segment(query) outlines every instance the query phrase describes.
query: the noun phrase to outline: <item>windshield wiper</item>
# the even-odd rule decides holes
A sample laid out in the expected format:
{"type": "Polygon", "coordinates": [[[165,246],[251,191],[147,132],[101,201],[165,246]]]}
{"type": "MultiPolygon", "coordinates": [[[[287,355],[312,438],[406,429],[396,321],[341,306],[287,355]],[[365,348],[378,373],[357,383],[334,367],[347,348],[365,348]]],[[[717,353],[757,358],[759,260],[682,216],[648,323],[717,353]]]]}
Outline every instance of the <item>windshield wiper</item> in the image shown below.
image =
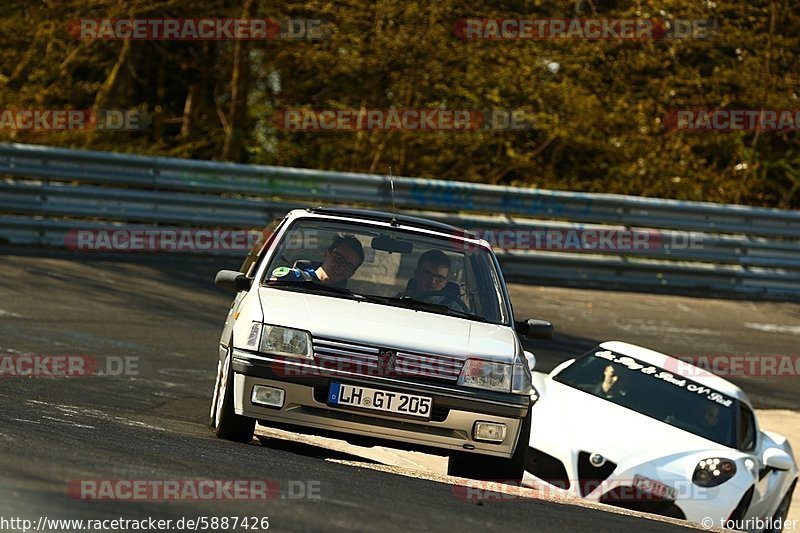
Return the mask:
{"type": "Polygon", "coordinates": [[[307,289],[312,288],[318,291],[344,295],[356,298],[363,296],[355,293],[346,288],[333,286],[315,282],[311,280],[284,280],[276,279],[274,280],[267,280],[266,285],[271,287],[284,288],[291,288],[293,287],[307,289]]]}
{"type": "Polygon", "coordinates": [[[436,312],[434,313],[455,315],[482,322],[490,323],[490,321],[483,317],[475,314],[451,308],[445,304],[431,303],[416,299],[410,296],[392,297],[381,297],[369,295],[362,295],[369,301],[376,303],[380,303],[390,305],[395,305],[416,310],[436,312]]]}
{"type": "Polygon", "coordinates": [[[476,314],[463,311],[456,309],[454,309],[447,307],[448,314],[453,314],[467,318],[477,321],[488,323],[492,323],[491,321],[482,316],[476,314]]]}

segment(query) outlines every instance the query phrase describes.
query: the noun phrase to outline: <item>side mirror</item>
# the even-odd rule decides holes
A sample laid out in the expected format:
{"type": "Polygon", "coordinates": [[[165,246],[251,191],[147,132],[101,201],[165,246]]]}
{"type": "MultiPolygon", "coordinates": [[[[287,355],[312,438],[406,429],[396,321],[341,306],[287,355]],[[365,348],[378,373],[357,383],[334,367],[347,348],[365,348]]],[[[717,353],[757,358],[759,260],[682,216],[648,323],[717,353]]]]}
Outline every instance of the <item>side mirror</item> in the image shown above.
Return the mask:
{"type": "Polygon", "coordinates": [[[532,372],[534,371],[536,363],[536,359],[535,355],[531,352],[527,351],[524,351],[524,355],[526,359],[529,370],[532,372]]]}
{"type": "Polygon", "coordinates": [[[527,319],[529,320],[515,322],[515,331],[529,339],[543,339],[548,340],[553,338],[554,334],[554,328],[553,324],[547,321],[534,319],[527,319]]]}
{"type": "Polygon", "coordinates": [[[785,451],[779,448],[772,447],[765,450],[763,454],[763,461],[764,465],[773,469],[785,471],[791,470],[794,464],[792,457],[785,451]]]}
{"type": "Polygon", "coordinates": [[[241,291],[246,291],[250,289],[252,285],[252,280],[248,278],[241,272],[229,270],[221,270],[216,274],[215,281],[215,285],[219,288],[237,293],[241,291]]]}

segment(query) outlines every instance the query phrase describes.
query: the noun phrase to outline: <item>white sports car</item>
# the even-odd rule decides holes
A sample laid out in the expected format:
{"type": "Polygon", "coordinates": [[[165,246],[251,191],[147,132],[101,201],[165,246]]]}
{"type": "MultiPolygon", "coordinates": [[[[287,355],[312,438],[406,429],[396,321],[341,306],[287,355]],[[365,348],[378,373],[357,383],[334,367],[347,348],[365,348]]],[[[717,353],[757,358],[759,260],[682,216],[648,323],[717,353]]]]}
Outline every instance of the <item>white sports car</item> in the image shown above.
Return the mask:
{"type": "Polygon", "coordinates": [[[789,442],[783,436],[760,429],[748,396],[734,384],[678,359],[624,342],[606,342],[579,358],[563,362],[549,374],[534,372],[533,382],[541,397],[532,408],[532,428],[523,484],[538,489],[701,523],[704,527],[722,527],[730,520],[736,520],[739,528],[781,530],[799,474],[789,442]]]}

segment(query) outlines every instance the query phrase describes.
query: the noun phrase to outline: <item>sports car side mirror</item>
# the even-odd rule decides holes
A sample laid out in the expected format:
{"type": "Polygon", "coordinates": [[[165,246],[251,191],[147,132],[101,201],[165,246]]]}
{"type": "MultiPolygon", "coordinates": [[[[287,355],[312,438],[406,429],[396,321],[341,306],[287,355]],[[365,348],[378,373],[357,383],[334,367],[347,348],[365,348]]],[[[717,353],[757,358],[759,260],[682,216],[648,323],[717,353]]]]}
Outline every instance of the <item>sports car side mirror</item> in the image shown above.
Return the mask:
{"type": "Polygon", "coordinates": [[[785,451],[781,449],[772,447],[765,450],[763,454],[763,461],[764,465],[773,469],[787,471],[791,469],[794,463],[792,457],[785,451]]]}
{"type": "Polygon", "coordinates": [[[554,327],[552,323],[543,320],[531,319],[524,321],[515,321],[515,331],[529,339],[543,339],[548,340],[553,338],[554,332],[554,327]]]}
{"type": "Polygon", "coordinates": [[[531,352],[527,351],[524,351],[524,355],[526,359],[527,364],[530,371],[533,372],[535,368],[536,363],[536,359],[535,355],[531,352]]]}
{"type": "Polygon", "coordinates": [[[219,288],[231,291],[236,293],[249,290],[252,284],[252,280],[248,278],[241,272],[229,270],[221,270],[216,274],[215,281],[215,285],[219,288]]]}

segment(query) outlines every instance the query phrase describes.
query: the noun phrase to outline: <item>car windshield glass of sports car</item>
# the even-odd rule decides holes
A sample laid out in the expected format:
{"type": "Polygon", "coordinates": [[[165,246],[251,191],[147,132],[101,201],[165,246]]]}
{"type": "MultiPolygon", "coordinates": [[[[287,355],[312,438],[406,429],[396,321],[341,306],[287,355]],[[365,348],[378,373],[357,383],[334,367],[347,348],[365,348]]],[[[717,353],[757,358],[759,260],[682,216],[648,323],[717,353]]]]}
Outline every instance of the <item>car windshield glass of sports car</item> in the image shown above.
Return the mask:
{"type": "Polygon", "coordinates": [[[699,436],[729,447],[737,447],[737,421],[740,407],[739,401],[709,387],[695,382],[681,375],[636,359],[599,348],[586,354],[554,376],[554,380],[699,436]]]}
{"type": "Polygon", "coordinates": [[[304,218],[294,222],[283,234],[261,281],[265,286],[315,293],[329,297],[366,299],[375,303],[508,325],[511,315],[494,256],[490,249],[464,241],[460,236],[445,237],[404,228],[390,228],[359,223],[317,218],[304,218]],[[320,268],[327,270],[320,280],[320,268]],[[363,262],[359,265],[359,257],[363,250],[363,262]],[[351,238],[359,241],[354,247],[351,238]]]}

